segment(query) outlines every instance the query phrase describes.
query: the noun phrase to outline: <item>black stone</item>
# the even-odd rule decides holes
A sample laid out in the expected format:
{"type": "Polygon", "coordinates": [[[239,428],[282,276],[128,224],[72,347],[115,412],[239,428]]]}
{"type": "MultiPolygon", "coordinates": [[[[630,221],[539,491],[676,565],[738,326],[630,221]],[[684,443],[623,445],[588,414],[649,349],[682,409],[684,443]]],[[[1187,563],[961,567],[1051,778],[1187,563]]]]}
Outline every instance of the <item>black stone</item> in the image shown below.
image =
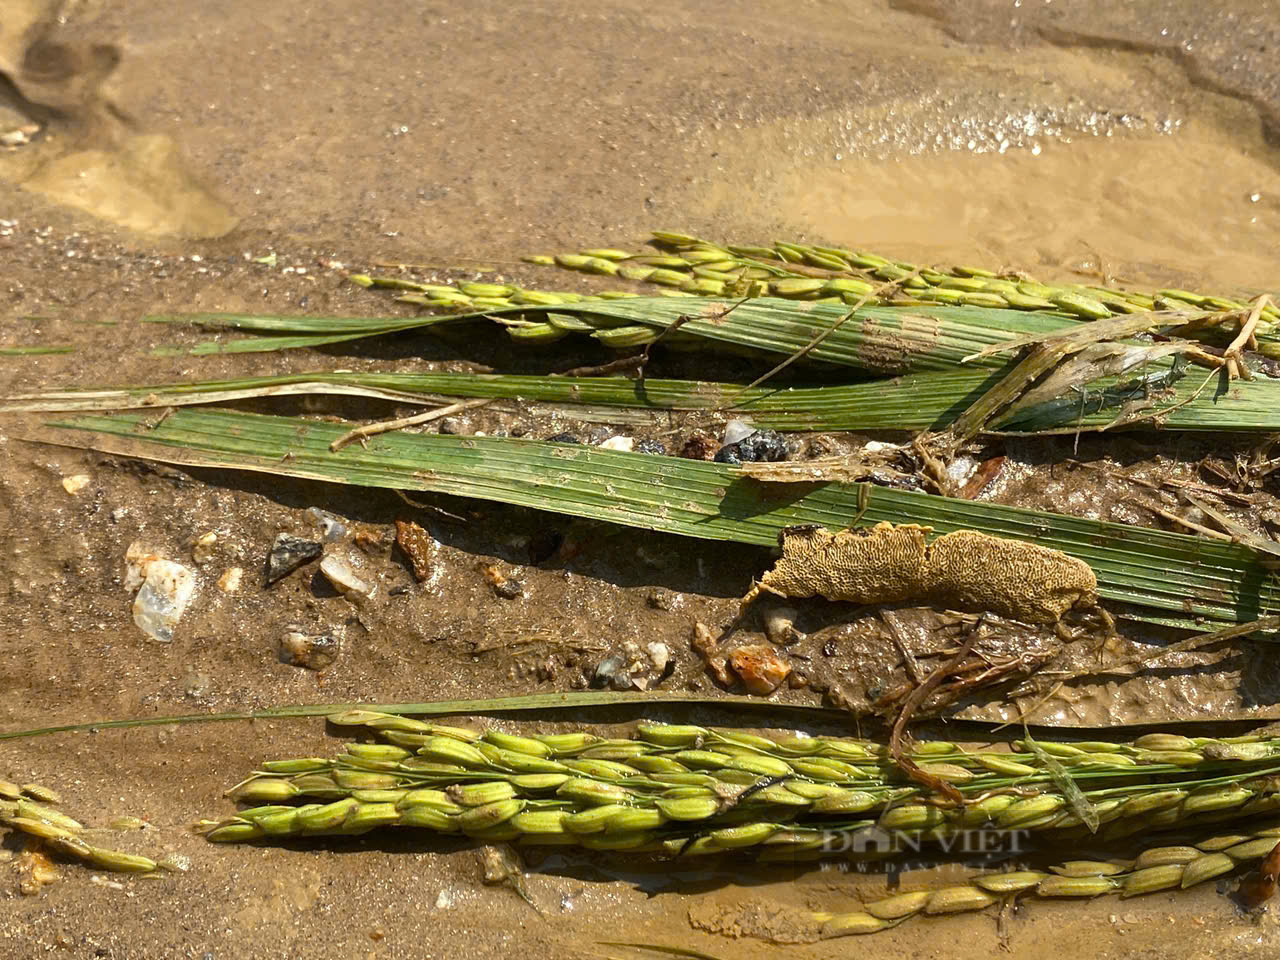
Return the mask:
{"type": "Polygon", "coordinates": [[[577,437],[570,433],[565,432],[556,434],[546,438],[546,442],[553,443],[559,443],[580,444],[581,442],[577,437]]]}
{"type": "Polygon", "coordinates": [[[520,581],[513,579],[508,579],[494,587],[495,593],[500,597],[506,599],[514,599],[523,595],[523,586],[520,581]]]}
{"type": "Polygon", "coordinates": [[[304,565],[319,558],[323,552],[323,544],[317,541],[309,540],[282,533],[277,536],[268,555],[266,566],[266,584],[271,585],[304,565]]]}
{"type": "Polygon", "coordinates": [[[640,440],[633,447],[633,452],[652,455],[666,455],[666,448],[661,442],[652,440],[640,440]]]}
{"type": "Polygon", "coordinates": [[[789,454],[785,440],[778,432],[770,430],[760,430],[737,442],[743,462],[776,462],[785,461],[789,454]]]}
{"type": "Polygon", "coordinates": [[[736,465],[742,463],[742,459],[740,447],[738,443],[724,445],[718,450],[713,458],[715,462],[736,465]]]}
{"type": "Polygon", "coordinates": [[[734,443],[725,445],[716,453],[714,460],[721,463],[736,464],[747,462],[780,462],[788,459],[789,451],[783,437],[774,430],[759,430],[734,443]]]}

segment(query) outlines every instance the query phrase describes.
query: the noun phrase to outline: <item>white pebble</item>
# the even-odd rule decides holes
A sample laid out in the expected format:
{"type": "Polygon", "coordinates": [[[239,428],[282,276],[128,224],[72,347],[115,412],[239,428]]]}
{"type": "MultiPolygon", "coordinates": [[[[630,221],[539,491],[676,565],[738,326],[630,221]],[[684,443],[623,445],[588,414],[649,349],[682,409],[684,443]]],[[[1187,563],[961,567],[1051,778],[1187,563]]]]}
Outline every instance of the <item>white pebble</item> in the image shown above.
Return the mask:
{"type": "Polygon", "coordinates": [[[319,529],[323,542],[336,542],[346,537],[349,531],[343,519],[334,514],[316,507],[309,507],[307,513],[319,529]]]}
{"type": "Polygon", "coordinates": [[[128,590],[138,589],[133,606],[134,621],[143,632],[160,642],[172,642],[173,632],[195,592],[194,574],[188,568],[149,552],[136,541],[128,549],[126,555],[127,566],[125,586],[128,590]]]}
{"type": "Polygon", "coordinates": [[[357,602],[372,598],[377,589],[361,579],[347,561],[337,556],[331,555],[325,557],[320,564],[320,571],[333,585],[341,593],[348,599],[357,602]]]}
{"type": "Polygon", "coordinates": [[[615,436],[605,440],[598,445],[602,449],[606,449],[627,452],[632,452],[634,445],[634,438],[623,436],[615,436]]]}

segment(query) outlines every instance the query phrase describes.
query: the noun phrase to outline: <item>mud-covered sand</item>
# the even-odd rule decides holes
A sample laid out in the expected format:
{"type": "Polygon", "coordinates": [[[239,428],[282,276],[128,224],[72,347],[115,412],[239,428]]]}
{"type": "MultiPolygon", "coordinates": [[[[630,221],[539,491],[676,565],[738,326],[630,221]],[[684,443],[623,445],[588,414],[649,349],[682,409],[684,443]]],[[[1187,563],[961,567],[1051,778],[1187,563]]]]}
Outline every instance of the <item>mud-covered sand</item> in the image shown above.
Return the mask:
{"type": "MultiPolygon", "coordinates": [[[[639,246],[654,227],[738,240],[794,238],[861,246],[920,261],[981,262],[1056,279],[1085,276],[1231,292],[1275,288],[1280,232],[1279,6],[1271,4],[965,2],[601,3],[142,4],[129,0],[5,0],[0,38],[0,133],[30,129],[31,143],[0,151],[0,347],[74,343],[71,354],[0,358],[2,392],[67,385],[154,382],[323,368],[542,372],[605,359],[583,347],[536,356],[505,346],[410,337],[314,353],[152,357],[152,347],[193,344],[201,334],[136,321],[169,310],[262,310],[374,315],[394,305],[343,281],[346,272],[384,262],[422,263],[425,276],[539,279],[518,256],[594,245],[639,246]]],[[[0,422],[0,728],[354,700],[407,701],[576,689],[610,648],[664,641],[677,664],[663,690],[717,692],[689,647],[691,622],[725,623],[769,552],[595,527],[501,505],[435,498],[466,524],[416,511],[392,494],[229,472],[175,470],[26,441],[33,418],[0,422]],[[383,545],[359,553],[380,589],[378,603],[359,611],[303,571],[264,589],[262,561],[277,532],[312,534],[309,506],[333,511],[383,545]],[[134,540],[197,569],[198,595],[170,645],[147,640],[132,623],[123,554],[134,540]],[[396,518],[416,518],[436,537],[435,578],[420,586],[387,546],[396,518]],[[321,675],[278,662],[277,641],[292,626],[340,637],[342,656],[321,675]],[[479,568],[490,563],[525,585],[522,598],[498,597],[479,568]],[[213,582],[230,565],[246,569],[242,591],[224,595],[213,582]],[[212,529],[218,544],[197,566],[192,543],[212,529]],[[546,560],[548,536],[576,548],[546,560]],[[61,480],[89,476],[73,496],[61,480]]],[[[11,863],[0,863],[0,957],[359,957],[638,956],[602,941],[644,941],[699,950],[716,957],[988,956],[1001,948],[989,914],[918,920],[876,937],[783,947],[711,933],[689,922],[753,900],[837,911],[884,892],[886,879],[825,870],[783,875],[730,861],[703,869],[640,866],[606,855],[530,858],[532,907],[507,888],[484,886],[476,852],[455,842],[377,837],[279,847],[212,847],[187,829],[196,819],[233,810],[221,792],[263,759],[334,751],[320,721],[293,720],[108,731],[0,743],[0,778],[54,786],[69,812],[96,826],[124,813],[146,818],[149,829],[100,839],[143,854],[189,854],[190,872],[104,884],[75,863],[38,896],[19,896],[11,863]]],[[[1121,902],[1032,903],[1007,925],[1011,950],[1098,956],[1238,956],[1275,953],[1275,916],[1245,917],[1212,885],[1121,902]]],[[[1037,441],[986,450],[1010,458],[992,500],[1159,526],[1118,472],[1228,483],[1199,468],[1207,457],[1228,467],[1256,441],[1230,438],[1172,443],[1152,437],[1037,441]],[[1102,469],[1050,470],[1067,457],[1102,469]]],[[[1276,716],[1274,659],[1249,648],[1206,672],[1188,658],[1155,677],[1060,697],[1040,709],[1056,724],[1276,716]]],[[[814,683],[850,701],[875,681],[876,617],[814,602],[800,605],[814,683]]],[[[521,430],[532,436],[599,429],[538,408],[474,414],[463,428],[521,430]]],[[[670,443],[724,420],[674,417],[625,428],[670,443]]],[[[384,417],[387,406],[297,399],[270,410],[384,417]]],[[[729,378],[755,369],[659,357],[673,375],[729,378]]],[[[705,709],[646,711],[683,722],[759,724],[761,719],[705,709]]],[[[1238,518],[1265,531],[1274,483],[1238,518]]],[[[1162,636],[1125,623],[1134,648],[1162,636]]],[[[800,688],[780,698],[817,705],[819,693],[800,688]]],[[[637,710],[591,717],[625,725],[637,710]]]]}

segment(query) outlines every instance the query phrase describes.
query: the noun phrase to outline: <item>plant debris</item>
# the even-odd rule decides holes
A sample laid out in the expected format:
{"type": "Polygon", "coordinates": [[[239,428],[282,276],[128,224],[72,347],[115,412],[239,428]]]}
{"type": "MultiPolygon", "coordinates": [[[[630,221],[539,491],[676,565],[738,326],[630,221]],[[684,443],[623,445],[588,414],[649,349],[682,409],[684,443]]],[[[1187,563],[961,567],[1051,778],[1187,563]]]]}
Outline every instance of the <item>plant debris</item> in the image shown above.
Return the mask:
{"type": "Polygon", "coordinates": [[[911,524],[898,525],[882,522],[870,528],[848,529],[835,533],[816,525],[788,527],[778,535],[784,555],[742,600],[743,609],[763,591],[790,598],[819,596],[832,600],[871,604],[930,601],[965,611],[986,611],[1032,624],[1056,623],[1075,606],[1098,610],[1097,581],[1089,565],[1055,549],[969,530],[954,531],[926,544],[926,535],[932,528],[911,524]]]}

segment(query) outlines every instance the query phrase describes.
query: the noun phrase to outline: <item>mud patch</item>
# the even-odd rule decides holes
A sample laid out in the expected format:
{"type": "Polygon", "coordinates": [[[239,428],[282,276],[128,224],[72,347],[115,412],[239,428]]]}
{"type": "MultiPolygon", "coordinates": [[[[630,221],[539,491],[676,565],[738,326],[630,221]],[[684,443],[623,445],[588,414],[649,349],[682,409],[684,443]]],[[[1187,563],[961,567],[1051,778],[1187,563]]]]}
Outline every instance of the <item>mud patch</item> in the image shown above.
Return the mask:
{"type": "Polygon", "coordinates": [[[52,160],[23,183],[24,187],[46,197],[142,233],[176,235],[191,238],[217,238],[231,231],[239,221],[227,206],[209,194],[186,169],[173,139],[162,134],[130,136],[118,150],[96,149],[72,152],[52,160]]]}

